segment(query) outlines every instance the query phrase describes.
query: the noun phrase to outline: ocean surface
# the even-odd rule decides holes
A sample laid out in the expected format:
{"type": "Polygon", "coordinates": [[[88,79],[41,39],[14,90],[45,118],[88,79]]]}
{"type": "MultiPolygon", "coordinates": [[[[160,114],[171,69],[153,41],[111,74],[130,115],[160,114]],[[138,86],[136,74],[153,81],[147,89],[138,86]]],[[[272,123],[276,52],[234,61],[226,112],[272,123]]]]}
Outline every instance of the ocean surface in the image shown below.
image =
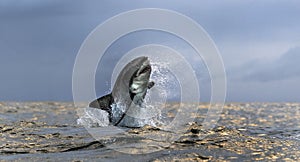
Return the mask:
{"type": "Polygon", "coordinates": [[[197,112],[189,116],[194,120],[179,126],[186,129],[180,131],[161,128],[165,124],[170,125],[180,111],[179,103],[169,103],[163,107],[160,116],[161,123],[147,124],[140,128],[131,128],[93,125],[89,126],[77,123],[80,117],[77,110],[82,110],[87,104],[75,106],[70,102],[0,102],[0,161],[39,161],[43,160],[50,161],[144,161],[190,161],[194,160],[215,161],[221,160],[230,161],[256,160],[267,161],[300,161],[300,103],[229,103],[225,104],[219,119],[212,129],[205,129],[203,122],[209,107],[207,103],[180,105],[186,108],[191,107],[196,108],[197,112]]]}

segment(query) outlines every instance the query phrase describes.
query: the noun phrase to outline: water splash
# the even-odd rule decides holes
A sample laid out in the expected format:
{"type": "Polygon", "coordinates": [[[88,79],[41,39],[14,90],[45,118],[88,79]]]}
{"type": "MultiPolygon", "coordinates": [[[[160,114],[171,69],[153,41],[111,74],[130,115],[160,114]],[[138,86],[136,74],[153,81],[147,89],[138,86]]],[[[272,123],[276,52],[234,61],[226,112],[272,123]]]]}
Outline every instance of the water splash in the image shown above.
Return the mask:
{"type": "Polygon", "coordinates": [[[77,124],[86,126],[91,128],[92,127],[101,127],[108,126],[109,124],[109,117],[108,119],[109,114],[105,111],[100,109],[92,108],[91,108],[88,107],[83,109],[83,115],[78,119],[77,120],[77,124]]]}

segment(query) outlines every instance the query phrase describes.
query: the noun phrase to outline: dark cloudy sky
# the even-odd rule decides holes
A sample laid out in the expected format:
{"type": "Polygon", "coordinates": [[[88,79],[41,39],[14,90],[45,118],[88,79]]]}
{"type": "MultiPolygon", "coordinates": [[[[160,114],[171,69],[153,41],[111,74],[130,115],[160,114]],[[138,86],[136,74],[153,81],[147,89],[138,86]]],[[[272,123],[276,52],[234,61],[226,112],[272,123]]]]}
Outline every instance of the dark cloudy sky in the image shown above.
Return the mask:
{"type": "MultiPolygon", "coordinates": [[[[226,101],[265,101],[280,102],[289,101],[300,102],[300,1],[294,0],[281,0],[275,1],[271,0],[259,1],[248,0],[242,1],[235,0],[229,1],[207,1],[191,0],[187,2],[180,0],[153,0],[149,1],[141,0],[114,1],[108,0],[28,0],[24,1],[10,0],[0,0],[0,100],[7,101],[42,101],[47,100],[72,101],[72,72],[75,58],[82,42],[92,30],[107,19],[121,12],[139,8],[161,8],[173,10],[188,16],[195,20],[205,29],[215,42],[222,56],[226,68],[228,84],[226,101]]],[[[112,51],[121,51],[125,48],[129,49],[150,42],[139,39],[133,39],[139,36],[132,36],[130,41],[119,41],[117,46],[112,51]]],[[[144,33],[144,37],[156,40],[156,43],[165,42],[170,45],[177,43],[175,39],[164,35],[144,33]]],[[[100,86],[100,90],[106,90],[107,86],[100,86]]],[[[113,57],[112,62],[118,59],[113,57]]]]}

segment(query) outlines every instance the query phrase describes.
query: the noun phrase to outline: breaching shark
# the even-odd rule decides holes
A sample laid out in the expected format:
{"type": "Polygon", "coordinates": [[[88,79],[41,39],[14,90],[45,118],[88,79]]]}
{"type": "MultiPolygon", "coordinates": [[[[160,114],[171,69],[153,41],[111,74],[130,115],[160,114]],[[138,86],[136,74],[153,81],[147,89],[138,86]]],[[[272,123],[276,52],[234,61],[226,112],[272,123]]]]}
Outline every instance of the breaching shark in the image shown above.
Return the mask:
{"type": "MultiPolygon", "coordinates": [[[[135,59],[128,63],[122,70],[118,76],[111,93],[101,97],[93,101],[88,106],[94,108],[98,108],[104,110],[109,113],[109,120],[111,124],[117,126],[122,120],[126,115],[126,113],[132,103],[140,107],[142,104],[148,89],[152,88],[155,82],[149,81],[152,69],[148,57],[143,56],[135,59]],[[125,109],[117,111],[120,113],[115,113],[112,110],[112,105],[117,103],[121,104],[125,109]]],[[[120,106],[115,108],[120,109],[120,106]]]]}

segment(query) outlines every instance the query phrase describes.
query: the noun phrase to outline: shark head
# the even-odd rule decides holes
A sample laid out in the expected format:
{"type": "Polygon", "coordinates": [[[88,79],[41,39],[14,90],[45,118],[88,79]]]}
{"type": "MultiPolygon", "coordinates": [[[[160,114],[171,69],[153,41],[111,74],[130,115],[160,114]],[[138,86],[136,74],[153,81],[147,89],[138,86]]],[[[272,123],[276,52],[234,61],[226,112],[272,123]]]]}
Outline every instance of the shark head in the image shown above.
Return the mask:
{"type": "Polygon", "coordinates": [[[154,82],[149,82],[151,71],[152,70],[151,67],[150,63],[148,59],[143,59],[139,67],[135,72],[131,78],[129,84],[129,90],[130,96],[133,102],[133,103],[137,104],[141,106],[142,103],[147,91],[147,89],[151,88],[154,84],[154,82]]]}
{"type": "Polygon", "coordinates": [[[151,68],[150,64],[148,60],[146,60],[139,68],[134,74],[131,79],[129,84],[130,92],[134,94],[138,94],[143,92],[147,89],[151,72],[151,68]]]}
{"type": "Polygon", "coordinates": [[[136,58],[128,63],[122,70],[119,74],[117,79],[114,85],[112,92],[113,97],[119,101],[124,103],[125,102],[127,103],[132,101],[136,95],[139,96],[145,96],[147,89],[151,84],[153,87],[153,82],[149,83],[150,76],[151,72],[151,66],[148,57],[142,56],[137,58],[136,58]]]}

